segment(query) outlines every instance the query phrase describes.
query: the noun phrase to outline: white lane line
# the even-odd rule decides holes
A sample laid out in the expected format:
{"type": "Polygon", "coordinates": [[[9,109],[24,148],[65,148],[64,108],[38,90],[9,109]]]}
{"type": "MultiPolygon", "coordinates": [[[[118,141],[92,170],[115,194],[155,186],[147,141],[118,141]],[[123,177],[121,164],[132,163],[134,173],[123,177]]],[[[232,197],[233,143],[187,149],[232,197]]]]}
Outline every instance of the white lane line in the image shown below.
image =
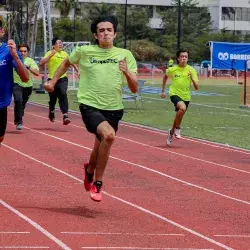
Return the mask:
{"type": "Polygon", "coordinates": [[[183,234],[176,234],[170,233],[168,234],[160,233],[154,234],[156,233],[131,233],[119,232],[121,233],[115,232],[117,233],[113,232],[61,232],[61,234],[78,235],[122,235],[139,236],[186,236],[183,234]]]}
{"type": "MultiPolygon", "coordinates": [[[[250,150],[240,148],[218,143],[207,141],[203,139],[194,138],[190,138],[185,136],[186,137],[182,137],[182,139],[193,142],[202,144],[213,147],[227,150],[245,154],[250,154],[250,150]]],[[[141,130],[153,133],[162,135],[167,136],[167,133],[162,131],[162,130],[150,128],[147,127],[139,124],[134,125],[129,123],[123,122],[120,125],[138,129],[139,130],[141,130]]]]}
{"type": "Polygon", "coordinates": [[[0,198],[0,204],[2,205],[18,216],[23,219],[35,228],[42,233],[51,240],[63,249],[66,250],[71,250],[71,248],[70,248],[66,245],[60,240],[50,233],[45,229],[37,223],[26,216],[8,204],[2,200],[0,198]]]}
{"type": "MultiPolygon", "coordinates": [[[[238,148],[239,147],[230,146],[210,141],[204,140],[206,139],[202,139],[187,137],[183,137],[182,139],[191,141],[213,147],[224,149],[241,153],[250,154],[250,150],[246,149],[238,148]]],[[[148,132],[160,134],[165,136],[167,135],[166,131],[161,130],[156,128],[153,128],[138,124],[134,124],[122,121],[120,124],[122,126],[126,126],[131,127],[137,129],[148,131],[148,132]]],[[[44,108],[48,108],[48,105],[45,105],[32,102],[29,102],[29,104],[36,106],[42,107],[44,108]]],[[[79,111],[70,110],[70,113],[75,115],[79,117],[80,115],[79,111]]],[[[31,113],[29,113],[33,115],[35,114],[31,113]]],[[[59,109],[57,108],[56,108],[57,110],[59,109]]]]}
{"type": "MultiPolygon", "coordinates": [[[[241,112],[249,113],[250,111],[244,109],[240,109],[230,108],[218,106],[210,105],[203,104],[197,103],[192,102],[192,105],[202,106],[212,108],[223,109],[227,110],[231,110],[241,112]]],[[[170,102],[169,100],[159,99],[151,97],[144,97],[142,98],[156,100],[161,101],[165,101],[166,103],[166,101],[170,102]]]]}
{"type": "MultiPolygon", "coordinates": [[[[170,153],[176,155],[186,158],[191,159],[197,161],[202,161],[200,162],[206,163],[217,166],[229,169],[236,171],[241,172],[248,174],[250,174],[250,172],[248,171],[236,168],[210,161],[205,160],[191,156],[179,153],[163,148],[156,147],[148,144],[143,143],[129,139],[120,136],[116,136],[116,137],[132,143],[140,145],[144,147],[152,148],[156,150],[170,153]]],[[[23,128],[25,128],[29,130],[34,131],[38,133],[43,133],[39,131],[29,128],[30,127],[23,126],[23,128]]],[[[34,116],[37,116],[45,119],[45,117],[40,116],[31,114],[34,116]]],[[[75,125],[70,125],[76,127],[83,128],[83,127],[75,125]]],[[[13,125],[11,122],[7,122],[9,123],[13,125]]],[[[26,112],[29,114],[31,113],[26,112]]]]}
{"type": "MultiPolygon", "coordinates": [[[[109,193],[105,191],[102,193],[112,198],[121,202],[137,209],[141,211],[151,215],[161,220],[173,225],[186,231],[211,243],[221,247],[227,250],[233,250],[233,248],[231,248],[219,242],[215,241],[215,240],[204,235],[186,227],[179,224],[165,217],[153,212],[135,204],[120,198],[109,193]]],[[[40,162],[42,165],[47,166],[48,164],[42,162],[13,148],[4,144],[2,144],[6,147],[20,154],[37,162],[40,162]]],[[[81,183],[83,183],[83,181],[74,176],[71,175],[61,170],[57,172],[59,172],[69,177],[79,181],[81,183]]],[[[57,168],[53,167],[53,170],[57,168]]],[[[70,248],[64,248],[68,250],[70,248]]]]}
{"type": "MultiPolygon", "coordinates": [[[[232,197],[215,191],[208,189],[198,185],[194,184],[191,183],[166,174],[162,172],[149,168],[142,165],[138,164],[128,161],[112,156],[109,157],[111,158],[121,162],[149,171],[168,178],[187,185],[193,187],[197,188],[222,197],[235,201],[250,205],[250,202],[232,197]]],[[[25,128],[30,130],[47,136],[67,143],[87,150],[92,151],[92,149],[79,144],[68,141],[59,137],[54,136],[40,131],[35,130],[25,127],[25,128]]],[[[7,147],[12,150],[29,158],[31,158],[30,156],[7,145],[2,143],[2,145],[7,147]]],[[[43,163],[33,158],[36,161],[43,164],[44,165],[43,163]]],[[[54,169],[55,168],[49,165],[48,166],[49,168],[53,168],[54,169]]],[[[62,172],[59,169],[55,171],[62,172]]]]}
{"type": "Polygon", "coordinates": [[[248,171],[236,168],[214,162],[206,160],[205,160],[191,156],[179,153],[169,150],[163,148],[159,148],[154,146],[152,146],[148,144],[142,143],[129,139],[121,137],[119,137],[127,141],[134,142],[132,143],[138,144],[142,146],[152,148],[157,150],[167,152],[176,155],[186,158],[201,162],[206,163],[220,167],[226,168],[229,169],[240,172],[248,174],[250,174],[250,172],[248,171]]]}
{"type": "Polygon", "coordinates": [[[0,234],[30,234],[30,232],[13,232],[4,231],[0,232],[0,234]]]}
{"type": "Polygon", "coordinates": [[[43,246],[0,246],[0,249],[48,249],[51,247],[43,246]]]}
{"type": "Polygon", "coordinates": [[[123,249],[127,250],[125,249],[143,250],[214,250],[212,249],[207,249],[201,248],[203,249],[197,248],[152,248],[136,247],[80,247],[83,249],[123,249]]]}
{"type": "Polygon", "coordinates": [[[250,238],[250,235],[213,235],[216,237],[233,237],[231,238],[235,237],[238,238],[236,237],[241,238],[250,238]]]}

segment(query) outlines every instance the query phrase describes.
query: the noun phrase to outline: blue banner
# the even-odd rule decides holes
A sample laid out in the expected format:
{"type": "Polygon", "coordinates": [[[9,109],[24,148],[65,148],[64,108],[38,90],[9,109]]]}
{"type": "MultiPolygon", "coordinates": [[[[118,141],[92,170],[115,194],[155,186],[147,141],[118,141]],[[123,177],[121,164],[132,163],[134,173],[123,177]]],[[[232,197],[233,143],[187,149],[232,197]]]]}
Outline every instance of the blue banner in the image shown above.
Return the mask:
{"type": "Polygon", "coordinates": [[[237,43],[217,42],[209,42],[210,47],[211,51],[211,65],[210,65],[212,69],[231,70],[245,70],[245,65],[248,60],[250,60],[250,44],[244,43],[237,43]]]}

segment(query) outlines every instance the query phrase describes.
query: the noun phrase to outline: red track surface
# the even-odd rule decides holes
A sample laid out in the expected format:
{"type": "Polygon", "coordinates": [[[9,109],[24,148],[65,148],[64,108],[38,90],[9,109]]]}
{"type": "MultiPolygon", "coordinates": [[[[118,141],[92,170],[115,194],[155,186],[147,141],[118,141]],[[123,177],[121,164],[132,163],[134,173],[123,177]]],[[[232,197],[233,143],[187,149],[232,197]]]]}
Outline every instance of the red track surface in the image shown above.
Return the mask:
{"type": "Polygon", "coordinates": [[[185,137],[181,140],[174,140],[172,147],[165,146],[166,135],[161,132],[121,123],[105,175],[103,200],[100,204],[93,202],[85,191],[83,185],[83,162],[88,160],[94,137],[86,131],[78,114],[71,114],[72,122],[69,126],[63,126],[59,110],[54,124],[47,120],[47,107],[29,104],[26,111],[24,129],[20,132],[16,131],[12,121],[13,117],[13,109],[9,108],[9,122],[5,140],[0,150],[1,167],[0,184],[1,199],[0,249],[135,249],[250,249],[250,152],[239,149],[234,149],[185,137]]]}

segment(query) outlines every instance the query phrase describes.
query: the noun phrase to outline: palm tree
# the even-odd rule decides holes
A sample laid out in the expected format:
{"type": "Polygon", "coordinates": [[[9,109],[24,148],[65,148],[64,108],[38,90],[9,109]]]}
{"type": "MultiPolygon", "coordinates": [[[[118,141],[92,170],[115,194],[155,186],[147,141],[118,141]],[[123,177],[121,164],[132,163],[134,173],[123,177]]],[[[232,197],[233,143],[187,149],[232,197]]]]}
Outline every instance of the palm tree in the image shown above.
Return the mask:
{"type": "Polygon", "coordinates": [[[78,1],[79,0],[56,0],[55,5],[55,7],[59,9],[60,11],[61,16],[63,17],[67,17],[69,14],[72,8],[75,8],[78,1]]]}
{"type": "Polygon", "coordinates": [[[85,9],[87,12],[89,17],[93,18],[92,19],[102,16],[113,15],[115,12],[115,5],[107,3],[100,3],[94,4],[90,3],[92,4],[85,4],[85,9]]]}

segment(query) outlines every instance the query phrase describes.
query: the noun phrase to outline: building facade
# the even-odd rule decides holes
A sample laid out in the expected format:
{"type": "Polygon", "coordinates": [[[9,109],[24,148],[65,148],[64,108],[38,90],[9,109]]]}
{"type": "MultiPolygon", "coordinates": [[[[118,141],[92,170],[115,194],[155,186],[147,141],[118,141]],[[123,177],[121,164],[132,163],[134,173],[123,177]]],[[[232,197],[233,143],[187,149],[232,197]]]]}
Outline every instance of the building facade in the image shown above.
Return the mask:
{"type": "MultiPolygon", "coordinates": [[[[211,16],[212,22],[212,30],[217,31],[223,29],[229,31],[246,33],[250,33],[250,24],[249,26],[250,18],[250,0],[197,0],[199,6],[204,6],[208,8],[211,16]]],[[[149,6],[151,15],[150,18],[150,26],[155,29],[161,29],[161,20],[157,12],[157,6],[172,6],[172,0],[78,0],[79,3],[109,3],[125,5],[149,6]]],[[[58,9],[55,8],[55,1],[51,0],[51,15],[54,17],[60,17],[60,13],[58,9]]],[[[74,10],[72,10],[69,16],[73,17],[74,13],[74,10]]]]}

